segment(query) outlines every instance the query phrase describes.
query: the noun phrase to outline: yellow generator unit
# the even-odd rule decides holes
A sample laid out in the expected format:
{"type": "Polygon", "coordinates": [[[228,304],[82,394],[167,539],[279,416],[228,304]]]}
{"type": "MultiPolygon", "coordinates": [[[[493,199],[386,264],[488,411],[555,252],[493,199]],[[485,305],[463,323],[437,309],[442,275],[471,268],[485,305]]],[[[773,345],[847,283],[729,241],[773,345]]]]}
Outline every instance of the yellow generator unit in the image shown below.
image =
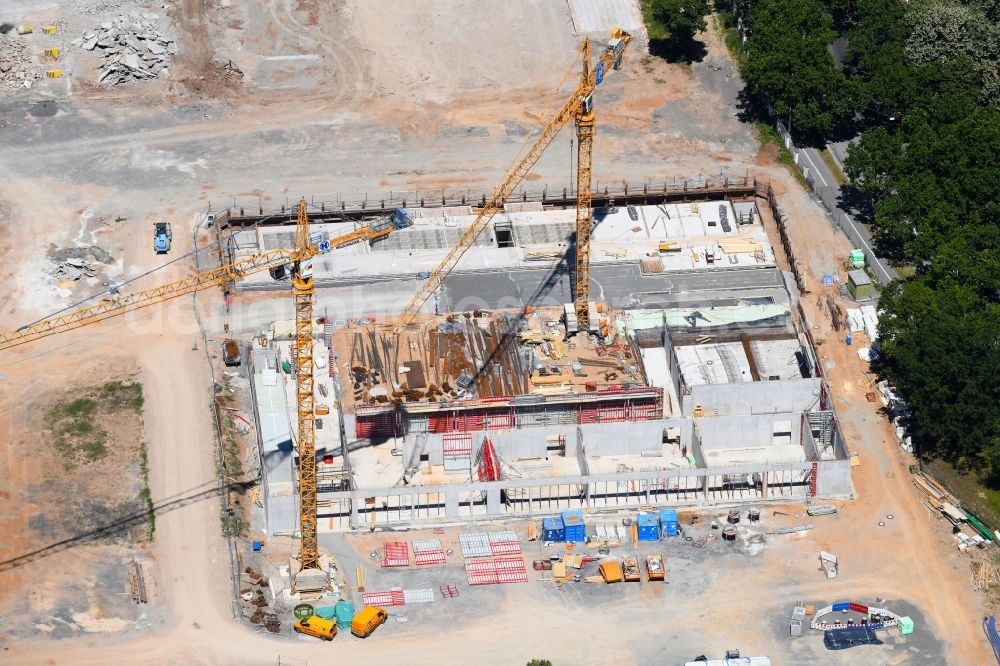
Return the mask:
{"type": "Polygon", "coordinates": [[[44,55],[51,58],[58,58],[60,54],[60,50],[57,48],[48,48],[44,50],[44,55]]]}
{"type": "Polygon", "coordinates": [[[56,78],[61,78],[62,74],[61,70],[51,70],[47,71],[47,78],[55,79],[56,78]]]}
{"type": "Polygon", "coordinates": [[[56,34],[58,30],[57,31],[57,26],[53,25],[46,25],[48,26],[43,26],[42,31],[45,34],[56,34]]]}

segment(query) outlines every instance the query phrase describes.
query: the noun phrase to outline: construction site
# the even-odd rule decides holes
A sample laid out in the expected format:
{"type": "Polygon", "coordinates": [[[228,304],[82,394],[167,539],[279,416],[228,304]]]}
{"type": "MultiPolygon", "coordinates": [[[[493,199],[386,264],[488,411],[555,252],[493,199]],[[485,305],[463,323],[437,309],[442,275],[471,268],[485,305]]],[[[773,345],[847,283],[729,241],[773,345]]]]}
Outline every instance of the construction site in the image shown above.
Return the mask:
{"type": "Polygon", "coordinates": [[[943,487],[915,472],[876,401],[893,404],[841,327],[876,349],[877,317],[865,273],[844,263],[851,246],[735,111],[740,84],[716,26],[708,27],[705,60],[686,68],[651,57],[638,1],[513,2],[491,11],[459,0],[428,7],[358,2],[103,2],[65,1],[0,11],[0,80],[14,91],[0,111],[12,151],[0,170],[0,218],[10,231],[2,271],[12,285],[0,320],[1,424],[7,433],[3,496],[14,508],[3,519],[4,652],[15,663],[173,663],[310,664],[343,658],[395,663],[584,663],[766,665],[790,663],[987,663],[979,612],[998,577],[989,555],[995,541],[943,487]],[[504,46],[449,39],[448,49],[429,48],[428,35],[469,35],[487,20],[512,42],[504,46]],[[552,639],[596,618],[609,629],[599,642],[552,639]]]}
{"type": "MultiPolygon", "coordinates": [[[[767,203],[741,182],[739,198],[691,200],[695,192],[628,197],[619,205],[596,208],[591,247],[594,270],[633,269],[635,279],[602,282],[602,302],[589,301],[583,323],[559,283],[544,294],[523,294],[506,304],[489,294],[508,292],[509,277],[494,270],[499,267],[558,274],[574,235],[572,207],[523,202],[506,205],[461,260],[455,281],[445,279],[434,313],[420,313],[401,331],[376,318],[318,319],[314,329],[314,365],[322,371],[313,396],[323,428],[316,433],[318,516],[323,527],[337,531],[531,515],[582,507],[611,513],[640,505],[702,506],[760,501],[794,501],[851,496],[850,461],[808,331],[803,329],[794,280],[784,280],[763,227],[767,203]],[[664,289],[666,279],[686,285],[685,290],[664,289]],[[451,303],[467,304],[471,309],[452,311],[451,303]],[[630,204],[630,199],[662,202],[630,204]]],[[[475,208],[469,205],[399,209],[359,222],[322,221],[309,226],[317,242],[331,248],[313,264],[313,280],[334,290],[342,279],[379,281],[411,276],[443,256],[475,219],[475,208]]],[[[294,431],[296,357],[292,322],[275,322],[249,345],[263,458],[268,461],[264,484],[267,531],[273,536],[297,532],[294,431]]],[[[291,226],[258,224],[261,217],[235,217],[221,212],[219,228],[234,261],[274,249],[293,236],[291,226]]],[[[264,289],[287,278],[260,272],[234,284],[234,291],[264,289]]]]}

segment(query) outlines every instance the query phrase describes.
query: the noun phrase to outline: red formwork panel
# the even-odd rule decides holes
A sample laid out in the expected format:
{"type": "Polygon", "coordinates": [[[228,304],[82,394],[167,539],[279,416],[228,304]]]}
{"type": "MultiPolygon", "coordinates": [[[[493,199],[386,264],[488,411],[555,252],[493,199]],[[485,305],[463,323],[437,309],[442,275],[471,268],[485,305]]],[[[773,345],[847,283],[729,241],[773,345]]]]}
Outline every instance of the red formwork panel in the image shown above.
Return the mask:
{"type": "Polygon", "coordinates": [[[465,566],[468,582],[470,586],[493,584],[498,583],[498,577],[495,565],[492,560],[477,560],[467,562],[465,566]]]}
{"type": "Polygon", "coordinates": [[[499,558],[494,561],[498,583],[511,583],[528,582],[526,567],[524,560],[520,558],[499,558]]]}
{"type": "Polygon", "coordinates": [[[359,416],[356,418],[355,435],[358,438],[370,438],[374,432],[375,423],[373,419],[359,416]]]}
{"type": "Polygon", "coordinates": [[[446,558],[443,550],[433,550],[429,551],[420,551],[414,553],[414,560],[416,565],[427,565],[442,564],[446,563],[446,558]]]}
{"type": "Polygon", "coordinates": [[[497,543],[491,543],[492,554],[496,556],[521,554],[523,552],[519,542],[499,542],[497,543]]]}
{"type": "Polygon", "coordinates": [[[472,452],[472,433],[458,432],[460,433],[448,433],[443,436],[443,455],[454,457],[470,456],[472,452]]]}
{"type": "Polygon", "coordinates": [[[371,415],[357,415],[355,425],[355,435],[359,438],[370,438],[374,436],[398,436],[399,432],[399,415],[395,413],[386,413],[371,415]]]}
{"type": "Polygon", "coordinates": [[[487,412],[486,419],[487,424],[490,430],[514,429],[515,425],[515,415],[513,410],[507,409],[502,410],[492,410],[487,412]]]}
{"type": "Polygon", "coordinates": [[[384,557],[381,563],[381,567],[400,567],[409,565],[409,548],[407,542],[386,542],[384,550],[385,552],[384,557]]]}
{"type": "Polygon", "coordinates": [[[629,420],[650,420],[658,418],[658,409],[655,401],[644,401],[635,403],[629,404],[629,420]]]}
{"type": "Polygon", "coordinates": [[[391,606],[395,605],[392,591],[379,591],[377,592],[364,592],[361,594],[364,606],[379,606],[377,607],[391,606]]]}

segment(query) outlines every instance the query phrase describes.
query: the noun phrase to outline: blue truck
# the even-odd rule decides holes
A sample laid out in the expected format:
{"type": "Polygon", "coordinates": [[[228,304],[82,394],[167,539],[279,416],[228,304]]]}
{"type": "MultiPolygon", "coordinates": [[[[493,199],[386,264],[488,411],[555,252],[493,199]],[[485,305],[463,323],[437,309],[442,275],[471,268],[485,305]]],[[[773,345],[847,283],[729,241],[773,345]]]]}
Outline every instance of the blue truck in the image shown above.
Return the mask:
{"type": "Polygon", "coordinates": [[[154,251],[158,254],[165,254],[169,252],[171,246],[172,234],[170,224],[165,222],[156,222],[154,225],[154,251]]]}

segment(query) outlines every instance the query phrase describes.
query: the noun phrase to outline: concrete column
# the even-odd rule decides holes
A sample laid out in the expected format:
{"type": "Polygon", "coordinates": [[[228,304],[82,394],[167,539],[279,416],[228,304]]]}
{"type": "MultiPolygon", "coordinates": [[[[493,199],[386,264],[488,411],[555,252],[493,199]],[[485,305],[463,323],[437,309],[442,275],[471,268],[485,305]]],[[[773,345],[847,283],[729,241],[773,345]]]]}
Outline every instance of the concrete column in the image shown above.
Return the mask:
{"type": "Polygon", "coordinates": [[[500,498],[500,488],[489,488],[486,493],[486,504],[487,514],[492,515],[500,514],[502,512],[500,498]]]}
{"type": "Polygon", "coordinates": [[[450,488],[446,490],[445,497],[445,517],[449,519],[457,519],[459,516],[459,503],[458,490],[450,488]]]}
{"type": "Polygon", "coordinates": [[[350,528],[355,529],[361,527],[361,519],[358,507],[365,501],[356,497],[349,500],[351,509],[350,510],[350,528]]]}

